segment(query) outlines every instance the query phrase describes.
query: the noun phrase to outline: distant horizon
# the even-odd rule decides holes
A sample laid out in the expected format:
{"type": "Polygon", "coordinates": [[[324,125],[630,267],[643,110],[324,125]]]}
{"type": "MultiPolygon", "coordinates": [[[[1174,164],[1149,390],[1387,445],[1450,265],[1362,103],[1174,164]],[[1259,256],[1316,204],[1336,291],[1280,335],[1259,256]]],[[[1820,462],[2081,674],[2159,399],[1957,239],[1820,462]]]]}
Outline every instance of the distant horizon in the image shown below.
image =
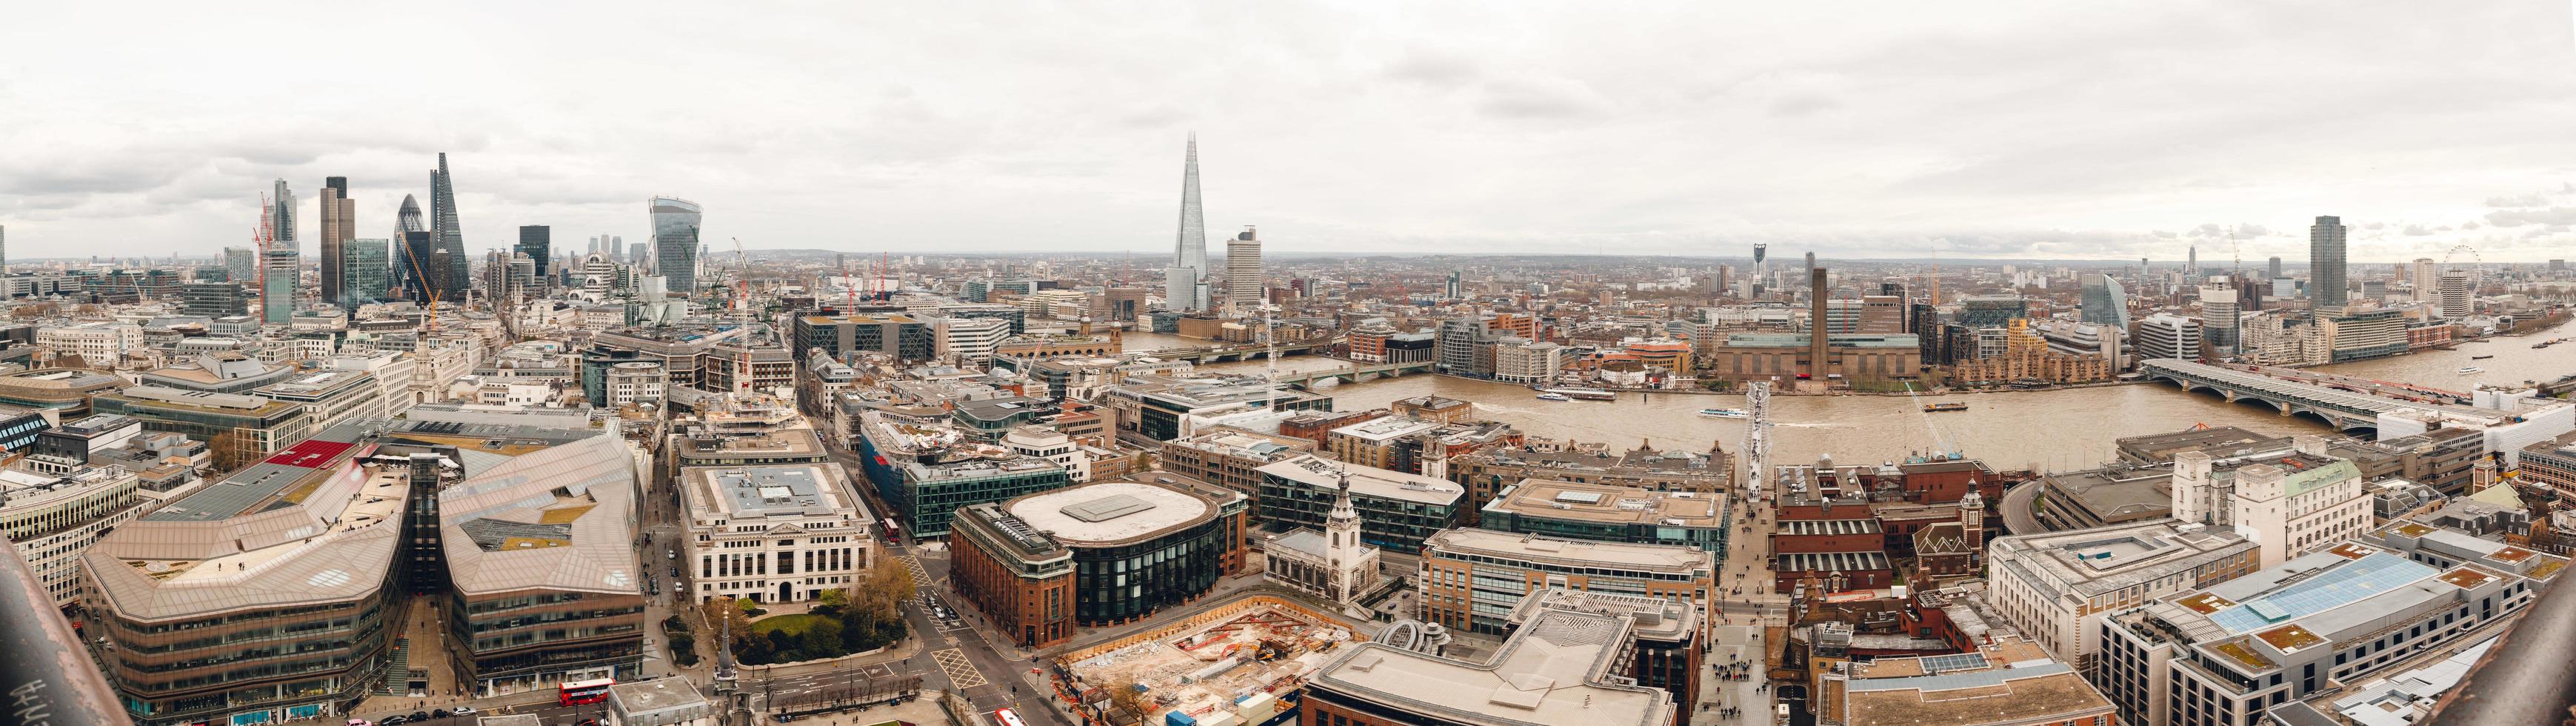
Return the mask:
{"type": "MultiPolygon", "coordinates": [[[[1396,254],[1380,252],[1286,251],[1265,248],[1264,259],[1329,259],[1354,258],[1505,260],[1516,258],[1535,258],[1707,261],[1720,264],[1751,263],[1750,255],[1734,256],[1655,254],[1543,253],[1436,253],[1396,254]]],[[[1003,251],[839,250],[805,247],[768,248],[744,245],[748,252],[795,253],[860,256],[882,253],[903,256],[966,258],[1052,257],[1109,258],[1128,256],[1128,252],[1007,250],[1003,251]]],[[[1862,257],[1818,255],[1819,263],[1844,261],[1880,264],[1970,263],[2135,266],[2136,258],[1935,257],[1862,257]]],[[[2514,260],[2453,259],[2450,265],[2546,265],[2549,261],[2576,258],[2576,249],[2568,257],[2514,260]]],[[[2268,266],[2268,257],[2239,262],[2199,260],[2201,270],[2256,269],[2268,266]]],[[[9,263],[88,262],[86,258],[56,257],[23,258],[10,255],[9,263]]],[[[1802,265],[1804,253],[1795,251],[1787,257],[1768,257],[1768,264],[1802,265]]],[[[2415,258],[2394,261],[2346,260],[2346,266],[2413,264],[2415,258]]],[[[171,259],[166,255],[97,255],[102,259],[171,259]]],[[[2184,266],[2185,259],[2149,259],[2150,266],[2184,266]]],[[[510,247],[495,247],[471,252],[473,262],[493,251],[516,251],[510,247]]],[[[2308,260],[2283,258],[2284,268],[2309,268],[2308,260]]],[[[221,249],[210,255],[181,254],[178,258],[222,260],[221,249]]],[[[710,261],[722,261],[730,249],[713,250],[710,261]]],[[[1223,259],[1221,245],[1211,247],[1210,260],[1223,259]]],[[[307,250],[300,252],[309,260],[315,256],[307,250]]],[[[2426,256],[2440,264],[2443,256],[2426,256]]]]}

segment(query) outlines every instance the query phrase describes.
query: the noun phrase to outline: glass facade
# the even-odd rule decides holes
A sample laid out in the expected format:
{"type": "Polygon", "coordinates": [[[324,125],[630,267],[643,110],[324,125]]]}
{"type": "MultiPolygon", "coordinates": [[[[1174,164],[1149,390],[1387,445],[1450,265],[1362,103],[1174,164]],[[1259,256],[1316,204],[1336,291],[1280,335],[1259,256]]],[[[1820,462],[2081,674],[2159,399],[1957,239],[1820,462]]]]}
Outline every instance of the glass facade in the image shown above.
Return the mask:
{"type": "Polygon", "coordinates": [[[656,198],[651,201],[651,215],[654,232],[654,271],[667,280],[667,290],[685,295],[697,293],[696,267],[700,244],[699,226],[703,209],[695,203],[674,198],[656,198]]]}
{"type": "Polygon", "coordinates": [[[1222,519],[1213,519],[1182,531],[1131,545],[1074,550],[1076,603],[1075,618],[1083,624],[1122,622],[1146,615],[1162,607],[1177,605],[1211,589],[1224,569],[1218,561],[1225,547],[1222,519]]]}
{"type": "Polygon", "coordinates": [[[389,268],[389,242],[385,239],[354,239],[343,243],[341,258],[342,270],[340,276],[343,287],[339,298],[343,305],[353,308],[359,304],[386,298],[389,288],[388,276],[389,268]]]}

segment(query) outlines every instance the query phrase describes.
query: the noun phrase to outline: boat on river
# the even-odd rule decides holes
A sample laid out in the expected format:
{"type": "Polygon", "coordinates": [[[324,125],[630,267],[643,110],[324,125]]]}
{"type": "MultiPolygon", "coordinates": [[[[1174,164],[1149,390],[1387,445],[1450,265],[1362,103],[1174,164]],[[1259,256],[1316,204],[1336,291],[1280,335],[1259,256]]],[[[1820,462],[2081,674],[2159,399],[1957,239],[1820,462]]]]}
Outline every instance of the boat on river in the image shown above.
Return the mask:
{"type": "Polygon", "coordinates": [[[1924,405],[1921,409],[1926,412],[1952,412],[1969,410],[1969,405],[1961,402],[1944,402],[1924,405]]]}
{"type": "Polygon", "coordinates": [[[2483,368],[2476,366],[2465,366],[2457,370],[2457,374],[2465,375],[2485,372],[2483,368]]]}
{"type": "Polygon", "coordinates": [[[1749,412],[1741,409],[1721,408],[1700,409],[1699,414],[1704,417],[1715,418],[1741,419],[1749,417],[1749,412]]]}
{"type": "Polygon", "coordinates": [[[2493,355],[2478,355],[2474,356],[2470,356],[2472,360],[2486,359],[2493,358],[2493,355]]]}
{"type": "Polygon", "coordinates": [[[1536,395],[1537,399],[1542,400],[1563,402],[1572,400],[1570,397],[1564,394],[1552,392],[1543,392],[1536,395]]]}
{"type": "Polygon", "coordinates": [[[1617,396],[1616,392],[1592,388],[1548,388],[1541,392],[1559,394],[1577,400],[1606,401],[1616,400],[1617,396]]]}

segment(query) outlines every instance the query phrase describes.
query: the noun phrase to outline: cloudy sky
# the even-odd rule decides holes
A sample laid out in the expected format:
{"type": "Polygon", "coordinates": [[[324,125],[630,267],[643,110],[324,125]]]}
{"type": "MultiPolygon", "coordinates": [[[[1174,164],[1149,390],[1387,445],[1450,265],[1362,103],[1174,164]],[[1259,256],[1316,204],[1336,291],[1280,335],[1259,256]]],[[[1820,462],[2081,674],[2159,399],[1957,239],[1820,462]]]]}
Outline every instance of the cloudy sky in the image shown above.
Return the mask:
{"type": "Polygon", "coordinates": [[[22,3],[0,29],[0,212],[12,257],[203,254],[247,240],[261,193],[278,177],[297,188],[310,243],[314,189],[330,174],[351,178],[362,237],[387,237],[403,193],[426,197],[435,152],[449,152],[470,249],[507,244],[519,224],[552,224],[558,250],[603,233],[644,240],[647,196],[669,194],[704,203],[710,242],[855,251],[1170,251],[1185,135],[1199,134],[1211,236],[1256,223],[1276,251],[1515,252],[1742,255],[1752,241],[1832,257],[2179,258],[2196,241],[2203,259],[2277,256],[2304,261],[2309,218],[2336,213],[2352,225],[2355,260],[2402,260],[2472,244],[2490,261],[2576,256],[2576,30],[2567,1],[1808,3],[822,3],[749,9],[748,3],[553,3],[413,3],[403,12],[368,12],[369,3],[22,3]]]}

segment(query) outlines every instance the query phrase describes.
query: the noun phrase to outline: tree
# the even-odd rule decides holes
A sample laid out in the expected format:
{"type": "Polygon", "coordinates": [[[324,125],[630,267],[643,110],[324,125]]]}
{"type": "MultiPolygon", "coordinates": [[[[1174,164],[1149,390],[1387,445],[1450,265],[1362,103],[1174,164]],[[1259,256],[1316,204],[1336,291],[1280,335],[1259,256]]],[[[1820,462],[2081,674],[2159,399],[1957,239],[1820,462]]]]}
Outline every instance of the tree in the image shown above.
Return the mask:
{"type": "Polygon", "coordinates": [[[1138,684],[1134,679],[1122,679],[1112,682],[1108,687],[1108,701],[1113,708],[1140,720],[1148,714],[1152,705],[1143,692],[1137,688],[1138,684]]]}
{"type": "Polygon", "coordinates": [[[742,609],[733,597],[708,601],[701,609],[701,616],[711,637],[724,631],[723,623],[730,622],[732,636],[738,644],[751,638],[752,634],[749,616],[742,609]]]}
{"type": "Polygon", "coordinates": [[[209,440],[208,445],[215,467],[221,471],[234,471],[246,466],[261,453],[252,441],[238,429],[228,429],[209,440]]]}

